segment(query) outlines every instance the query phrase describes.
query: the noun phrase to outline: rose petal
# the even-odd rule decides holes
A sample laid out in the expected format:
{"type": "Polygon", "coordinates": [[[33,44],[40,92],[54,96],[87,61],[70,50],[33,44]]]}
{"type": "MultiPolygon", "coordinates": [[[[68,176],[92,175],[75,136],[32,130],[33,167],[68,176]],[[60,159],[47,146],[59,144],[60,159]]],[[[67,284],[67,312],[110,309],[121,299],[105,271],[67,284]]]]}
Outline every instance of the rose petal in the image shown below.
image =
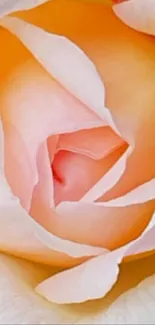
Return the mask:
{"type": "Polygon", "coordinates": [[[48,228],[55,234],[63,238],[65,238],[79,242],[100,246],[110,249],[114,249],[135,239],[144,231],[152,216],[155,206],[155,201],[147,203],[121,207],[104,207],[104,202],[97,203],[73,202],[65,202],[60,204],[56,210],[59,216],[51,218],[51,224],[49,221],[48,228]]]}
{"type": "Polygon", "coordinates": [[[14,195],[19,198],[21,203],[24,208],[28,211],[30,207],[32,197],[33,189],[36,184],[38,180],[38,176],[35,167],[30,160],[28,151],[22,139],[20,134],[14,126],[3,121],[4,131],[5,137],[4,135],[5,144],[4,142],[5,152],[5,170],[6,176],[9,181],[9,184],[12,190],[14,195]]]}
{"type": "Polygon", "coordinates": [[[125,170],[128,156],[131,154],[133,148],[129,147],[118,160],[114,165],[90,190],[85,194],[81,200],[81,201],[86,202],[91,202],[96,200],[102,196],[110,189],[116,184],[121,177],[125,170]]]}
{"type": "MultiPolygon", "coordinates": [[[[155,314],[154,310],[155,300],[155,275],[147,278],[141,282],[134,288],[131,289],[120,296],[104,313],[106,314],[100,313],[96,316],[94,321],[89,324],[155,324],[155,314]]],[[[89,317],[87,318],[75,324],[88,324],[89,317]]],[[[147,263],[147,260],[144,261],[147,263]]]]}
{"type": "Polygon", "coordinates": [[[138,204],[142,203],[155,199],[155,178],[139,186],[126,194],[126,195],[119,197],[116,199],[105,202],[104,201],[104,206],[107,207],[118,207],[130,205],[134,204],[138,204]]]}
{"type": "Polygon", "coordinates": [[[22,42],[32,53],[36,58],[53,77],[57,80],[70,92],[79,99],[86,105],[96,114],[103,119],[105,124],[110,125],[115,131],[119,133],[115,125],[110,112],[104,105],[104,86],[95,67],[82,50],[73,43],[65,38],[57,35],[51,34],[33,25],[27,23],[17,18],[6,17],[1,21],[1,25],[19,38],[22,42]]]}
{"type": "MultiPolygon", "coordinates": [[[[54,205],[54,194],[53,181],[53,177],[51,167],[48,150],[47,149],[47,144],[45,141],[40,147],[38,152],[37,159],[38,179],[39,179],[38,183],[35,187],[34,191],[33,192],[33,196],[32,200],[31,205],[30,215],[37,214],[39,210],[43,209],[43,204],[45,207],[45,201],[51,209],[54,205]]],[[[53,144],[53,153],[55,150],[55,144],[56,138],[53,144]]],[[[52,152],[52,147],[51,150],[52,152]]]]}
{"type": "Polygon", "coordinates": [[[3,109],[3,113],[4,119],[13,124],[20,133],[32,157],[35,158],[40,144],[50,135],[74,131],[77,129],[90,128],[101,125],[102,121],[98,118],[85,106],[68,93],[54,80],[33,60],[28,60],[25,64],[20,67],[18,67],[16,72],[12,73],[1,93],[1,109],[3,109]],[[75,112],[77,113],[75,120],[75,112]],[[38,129],[38,125],[42,126],[38,129]]]}
{"type": "Polygon", "coordinates": [[[155,247],[155,212],[151,220],[141,237],[137,240],[129,245],[129,249],[127,250],[126,255],[129,256],[135,254],[139,254],[143,252],[153,250],[155,247]]]}
{"type": "Polygon", "coordinates": [[[64,324],[67,320],[67,324],[72,324],[77,319],[77,315],[64,310],[63,311],[61,307],[47,303],[47,302],[34,292],[33,288],[37,285],[39,281],[43,281],[47,276],[51,276],[53,272],[49,266],[49,268],[22,260],[17,258],[9,257],[1,253],[0,256],[0,324],[23,324],[21,323],[29,324],[64,324]]]}
{"type": "Polygon", "coordinates": [[[36,291],[48,300],[57,303],[77,303],[89,300],[100,298],[104,296],[111,288],[114,284],[117,278],[119,271],[118,265],[123,257],[124,249],[120,249],[114,252],[108,253],[92,259],[75,268],[59,273],[51,278],[49,278],[41,283],[37,286],[36,291]]]}
{"type": "Polygon", "coordinates": [[[104,81],[106,92],[106,104],[109,108],[120,131],[121,135],[131,143],[136,143],[134,152],[129,159],[127,167],[127,171],[120,182],[106,198],[109,200],[119,195],[123,195],[134,188],[155,177],[154,171],[155,159],[155,147],[154,140],[155,136],[154,132],[155,128],[154,107],[154,91],[155,47],[152,38],[137,32],[127,27],[115,16],[110,7],[106,6],[102,3],[84,3],[79,1],[69,2],[68,5],[63,1],[59,1],[44,4],[44,15],[38,8],[28,13],[21,14],[21,17],[46,29],[51,32],[53,30],[58,33],[66,36],[71,39],[83,49],[92,59],[99,71],[104,81]],[[52,12],[48,20],[48,12],[52,12]],[[135,174],[135,166],[139,166],[138,167],[135,174]],[[143,164],[138,163],[143,160],[143,164]],[[74,16],[74,19],[69,18],[74,16]]]}
{"type": "Polygon", "coordinates": [[[155,35],[155,4],[154,0],[129,0],[127,1],[122,1],[122,3],[113,6],[113,9],[115,13],[124,23],[137,30],[146,33],[150,34],[155,35]]]}
{"type": "Polygon", "coordinates": [[[101,179],[120,158],[124,152],[127,146],[121,146],[120,148],[115,150],[101,160],[96,160],[82,154],[75,153],[67,151],[61,151],[57,153],[54,159],[52,166],[54,174],[54,193],[55,201],[56,205],[63,201],[78,201],[101,179]]]}
{"type": "Polygon", "coordinates": [[[33,8],[50,0],[26,0],[22,1],[16,0],[1,0],[0,7],[0,18],[13,12],[21,10],[27,10],[31,8],[33,8]]]}
{"type": "MultiPolygon", "coordinates": [[[[21,206],[18,199],[13,196],[9,187],[6,180],[3,169],[4,168],[3,145],[3,133],[2,124],[0,124],[0,153],[1,151],[0,160],[0,172],[1,170],[0,179],[0,226],[1,224],[0,233],[0,247],[2,251],[8,252],[31,259],[50,264],[54,264],[53,253],[51,250],[51,248],[56,252],[60,252],[73,257],[77,257],[97,255],[104,251],[103,249],[91,246],[79,244],[65,240],[64,240],[49,233],[33,220],[21,206]],[[46,244],[46,238],[50,242],[50,250],[46,244]],[[45,241],[45,245],[41,243],[45,241]]],[[[60,255],[60,261],[56,254],[56,262],[61,263],[58,265],[64,265],[66,256],[60,255]]],[[[77,259],[77,263],[79,262],[77,259]]]]}
{"type": "Polygon", "coordinates": [[[124,142],[118,135],[116,135],[110,127],[104,127],[100,128],[96,128],[89,130],[83,130],[76,132],[68,134],[61,135],[58,144],[57,150],[66,150],[86,155],[94,159],[101,159],[105,157],[113,151],[122,146],[124,142]]]}
{"type": "MultiPolygon", "coordinates": [[[[125,246],[118,249],[114,251],[94,258],[70,270],[64,271],[59,273],[51,278],[49,278],[38,285],[36,289],[39,294],[40,294],[48,300],[58,303],[73,303],[82,302],[88,300],[100,298],[104,296],[110,289],[117,279],[118,273],[119,272],[118,265],[121,261],[123,257],[126,253],[130,251],[130,247],[132,247],[136,244],[142,242],[143,239],[147,231],[144,231],[142,235],[133,243],[130,243],[125,246]]],[[[151,221],[148,227],[153,226],[151,221]]],[[[152,244],[155,245],[155,242],[152,244]]]]}

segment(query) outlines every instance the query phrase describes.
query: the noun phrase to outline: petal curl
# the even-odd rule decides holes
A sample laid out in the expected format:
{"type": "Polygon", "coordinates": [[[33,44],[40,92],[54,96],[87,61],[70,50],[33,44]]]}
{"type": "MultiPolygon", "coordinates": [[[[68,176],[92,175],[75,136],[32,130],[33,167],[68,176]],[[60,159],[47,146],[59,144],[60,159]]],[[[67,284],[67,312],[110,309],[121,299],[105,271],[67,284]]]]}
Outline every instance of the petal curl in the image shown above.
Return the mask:
{"type": "MultiPolygon", "coordinates": [[[[130,243],[112,252],[106,253],[98,257],[96,257],[70,270],[65,271],[61,272],[54,276],[44,281],[37,286],[36,291],[48,300],[53,302],[60,303],[77,303],[89,300],[100,298],[104,296],[116,282],[119,271],[118,266],[122,260],[124,256],[127,256],[130,251],[130,248],[136,247],[137,244],[141,244],[147,233],[149,228],[153,226],[155,219],[154,217],[149,225],[147,230],[143,232],[143,233],[134,243],[130,243]]],[[[155,246],[155,237],[154,235],[152,244],[154,249],[155,246]]]]}
{"type": "Polygon", "coordinates": [[[119,271],[118,265],[121,261],[125,249],[120,249],[114,252],[108,253],[92,259],[75,268],[59,273],[51,278],[48,279],[41,283],[37,286],[36,291],[44,297],[49,300],[56,303],[77,303],[99,298],[103,297],[111,288],[114,284],[117,278],[119,271]]]}
{"type": "Polygon", "coordinates": [[[113,5],[113,9],[115,13],[124,23],[133,28],[137,30],[145,33],[150,34],[155,36],[155,4],[154,0],[130,0],[126,1],[122,1],[120,4],[113,5]]]}

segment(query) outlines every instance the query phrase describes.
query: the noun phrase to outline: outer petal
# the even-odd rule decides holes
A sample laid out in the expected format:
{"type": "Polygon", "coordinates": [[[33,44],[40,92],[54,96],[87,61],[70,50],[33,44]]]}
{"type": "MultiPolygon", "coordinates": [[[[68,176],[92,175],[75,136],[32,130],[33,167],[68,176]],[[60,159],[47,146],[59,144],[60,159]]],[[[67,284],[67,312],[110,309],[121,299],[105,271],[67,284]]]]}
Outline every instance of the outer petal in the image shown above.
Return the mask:
{"type": "Polygon", "coordinates": [[[155,4],[154,0],[129,0],[125,1],[122,1],[120,4],[112,6],[115,13],[124,23],[137,30],[140,31],[150,34],[155,35],[155,4]]]}
{"type": "MultiPolygon", "coordinates": [[[[130,247],[134,247],[138,243],[142,243],[144,237],[147,232],[147,229],[135,242],[131,243],[112,252],[103,254],[103,255],[94,258],[70,270],[64,271],[59,273],[51,278],[47,279],[37,286],[37,291],[48,300],[59,303],[73,303],[82,302],[88,300],[100,298],[106,294],[110,289],[117,279],[118,271],[118,265],[122,260],[124,255],[130,251],[130,247]]],[[[148,227],[148,229],[154,225],[154,218],[148,227]]],[[[155,247],[155,238],[154,240],[153,247],[155,247]]]]}
{"type": "Polygon", "coordinates": [[[84,53],[84,52],[73,43],[62,36],[51,34],[37,27],[27,23],[17,18],[8,17],[1,20],[1,25],[17,36],[22,42],[32,53],[36,58],[52,76],[62,84],[65,88],[79,99],[95,113],[104,120],[104,123],[111,126],[114,130],[118,132],[112,118],[109,110],[104,105],[104,86],[94,65],[84,53]]]}
{"type": "Polygon", "coordinates": [[[118,265],[121,261],[123,255],[124,249],[120,249],[114,252],[97,257],[90,260],[81,265],[70,270],[59,273],[53,277],[44,281],[36,288],[37,292],[44,296],[47,299],[56,303],[77,303],[85,301],[103,297],[111,288],[115,282],[117,278],[119,270],[118,265]]]}
{"type": "MultiPolygon", "coordinates": [[[[122,309],[121,315],[128,315],[125,306],[123,306],[118,302],[108,309],[106,308],[122,293],[126,290],[136,285],[146,277],[152,275],[155,270],[155,255],[142,260],[137,260],[131,263],[124,263],[121,267],[121,271],[118,282],[104,300],[90,302],[85,304],[66,306],[62,306],[50,303],[35,293],[33,289],[40,281],[44,281],[49,276],[51,276],[51,270],[39,265],[33,264],[20,259],[11,258],[1,254],[0,259],[0,324],[20,324],[25,323],[30,325],[35,324],[99,324],[116,323],[120,321],[114,317],[118,315],[118,304],[122,309]]],[[[151,293],[153,293],[153,282],[151,283],[151,293]]],[[[134,306],[139,302],[137,297],[134,306]]],[[[147,302],[149,302],[148,295],[147,298],[147,302]]],[[[130,306],[131,300],[128,300],[130,306]]],[[[148,323],[148,319],[146,318],[146,323],[148,323]]],[[[154,310],[154,303],[153,306],[153,312],[154,310]]],[[[145,295],[143,297],[145,300],[145,295]]]]}
{"type": "Polygon", "coordinates": [[[0,18],[13,12],[15,12],[21,10],[29,10],[27,9],[33,8],[50,0],[21,0],[23,1],[15,0],[1,0],[0,7],[0,18]]]}
{"type": "Polygon", "coordinates": [[[30,263],[20,259],[14,258],[9,257],[1,253],[0,256],[0,324],[30,324],[28,325],[37,324],[72,324],[79,316],[64,309],[58,306],[50,304],[36,294],[33,289],[39,281],[42,281],[48,276],[52,274],[51,268],[44,267],[39,265],[30,263]]]}
{"type": "Polygon", "coordinates": [[[79,203],[69,202],[64,202],[57,208],[58,216],[51,219],[51,225],[49,222],[49,229],[53,230],[53,232],[59,236],[80,242],[105,247],[109,249],[115,249],[120,246],[125,244],[138,237],[144,230],[152,216],[155,206],[155,202],[152,201],[147,203],[121,207],[104,207],[104,203],[87,203],[83,202],[79,203]]]}
{"type": "MultiPolygon", "coordinates": [[[[95,318],[95,323],[98,324],[155,324],[155,312],[154,308],[155,304],[155,276],[153,275],[140,283],[134,288],[128,291],[122,295],[106,310],[105,314],[99,315],[95,318]]],[[[87,319],[83,319],[83,323],[87,323],[87,319]]],[[[77,324],[81,324],[79,321],[77,324]]],[[[94,325],[94,322],[90,323],[94,325]]]]}

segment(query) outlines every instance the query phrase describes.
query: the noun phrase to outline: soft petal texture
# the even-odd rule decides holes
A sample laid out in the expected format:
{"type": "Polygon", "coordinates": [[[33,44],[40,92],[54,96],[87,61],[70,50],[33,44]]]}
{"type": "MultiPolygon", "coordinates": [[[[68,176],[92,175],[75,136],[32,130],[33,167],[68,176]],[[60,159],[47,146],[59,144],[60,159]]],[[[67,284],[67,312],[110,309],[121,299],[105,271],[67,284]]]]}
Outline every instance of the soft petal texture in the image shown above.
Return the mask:
{"type": "Polygon", "coordinates": [[[144,232],[140,239],[141,240],[137,240],[129,245],[129,249],[127,250],[126,255],[132,256],[134,254],[138,254],[146,251],[146,252],[155,248],[155,212],[150,222],[144,232]]]}
{"type": "Polygon", "coordinates": [[[1,127],[0,132],[0,150],[1,154],[0,158],[0,172],[1,170],[0,178],[1,182],[0,183],[0,222],[1,226],[0,231],[0,246],[1,250],[23,257],[42,262],[48,264],[54,264],[62,266],[72,262],[76,264],[80,260],[72,261],[67,255],[78,258],[77,257],[97,255],[104,251],[103,249],[86,245],[79,244],[65,240],[64,240],[49,233],[45,230],[30,217],[20,204],[18,199],[12,195],[11,191],[8,185],[4,175],[4,157],[3,150],[4,152],[3,143],[3,133],[2,124],[0,124],[1,127]],[[48,243],[46,244],[49,240],[50,237],[50,249],[48,243]],[[62,253],[64,254],[57,254],[62,253]]]}
{"type": "Polygon", "coordinates": [[[68,134],[65,134],[61,135],[58,143],[57,150],[68,150],[77,153],[83,154],[88,156],[94,159],[101,159],[105,157],[112,152],[120,147],[124,144],[124,141],[109,127],[98,127],[100,128],[96,128],[88,130],[83,130],[68,134]]]}
{"type": "Polygon", "coordinates": [[[0,18],[13,12],[21,10],[27,10],[31,8],[33,8],[46,2],[50,0],[26,0],[22,1],[16,0],[1,0],[0,7],[0,18]]]}
{"type": "MultiPolygon", "coordinates": [[[[112,252],[106,253],[100,256],[94,258],[75,267],[70,270],[65,271],[61,272],[46,280],[39,284],[36,289],[38,293],[39,293],[48,300],[53,302],[60,303],[77,303],[89,300],[100,298],[104,296],[116,282],[119,271],[119,267],[118,266],[121,262],[128,249],[133,246],[137,243],[142,241],[145,235],[145,231],[134,243],[130,243],[127,245],[119,249],[112,252]]],[[[155,243],[153,243],[153,250],[155,247],[155,243]]]]}
{"type": "Polygon", "coordinates": [[[126,194],[126,195],[118,197],[119,198],[110,201],[104,202],[104,206],[115,207],[127,206],[129,205],[142,203],[155,199],[155,178],[139,186],[126,194]]]}
{"type": "MultiPolygon", "coordinates": [[[[54,193],[56,205],[57,204],[64,201],[78,201],[104,176],[113,166],[118,160],[125,151],[126,147],[122,146],[117,150],[115,150],[100,160],[95,160],[82,154],[82,155],[76,153],[65,151],[61,151],[57,153],[54,159],[52,166],[55,177],[54,178],[54,193]]],[[[103,142],[107,140],[103,138],[103,142]]]]}
{"type": "Polygon", "coordinates": [[[1,21],[1,25],[17,36],[23,43],[33,54],[36,58],[53,77],[57,80],[69,91],[89,107],[95,113],[104,120],[105,125],[110,125],[114,130],[118,132],[112,118],[109,110],[104,105],[104,86],[95,67],[91,61],[84,53],[84,52],[73,43],[65,38],[54,34],[50,34],[39,28],[16,18],[7,17],[1,21]]]}
{"type": "Polygon", "coordinates": [[[103,297],[111,288],[115,282],[117,278],[119,270],[118,266],[123,256],[124,250],[123,248],[117,251],[109,253],[103,255],[92,259],[70,270],[65,271],[57,274],[51,278],[44,281],[36,288],[37,292],[44,296],[47,299],[53,302],[58,303],[77,303],[85,301],[103,297]]]}
{"type": "MultiPolygon", "coordinates": [[[[103,300],[90,302],[85,304],[65,306],[49,303],[40,297],[33,289],[39,282],[44,280],[52,274],[51,270],[42,266],[21,260],[9,257],[2,254],[0,256],[0,324],[29,324],[27,325],[37,324],[107,324],[107,317],[105,321],[105,318],[108,312],[108,319],[114,319],[111,317],[114,317],[107,308],[113,303],[120,294],[134,286],[135,286],[147,276],[151,276],[155,271],[155,255],[130,263],[124,263],[121,267],[121,273],[118,281],[111,291],[103,300]]],[[[124,304],[120,306],[123,314],[127,313],[124,304]]],[[[153,282],[151,286],[153,291],[153,282]]],[[[117,325],[117,319],[114,318],[116,322],[117,325]]],[[[114,316],[115,314],[115,307],[114,309],[114,316]]],[[[131,323],[129,320],[128,324],[131,323]]],[[[148,323],[146,318],[146,323],[148,323]]]]}
{"type": "Polygon", "coordinates": [[[30,159],[28,149],[25,144],[20,134],[17,129],[13,125],[9,123],[5,123],[3,119],[4,136],[5,158],[5,170],[6,176],[9,181],[9,184],[15,196],[19,197],[22,205],[26,210],[29,210],[31,203],[32,195],[34,187],[38,180],[36,171],[30,159]]]}
{"type": "Polygon", "coordinates": [[[87,243],[94,245],[101,246],[110,249],[114,249],[135,239],[142,233],[151,219],[155,206],[155,201],[147,203],[121,207],[104,207],[104,201],[103,203],[67,202],[62,203],[57,208],[58,216],[53,218],[49,224],[49,229],[59,236],[80,242],[87,243]]]}
{"type": "MultiPolygon", "coordinates": [[[[105,295],[116,281],[119,271],[118,265],[119,265],[123,258],[123,257],[128,255],[129,251],[137,245],[137,243],[142,243],[143,248],[143,241],[145,237],[153,228],[155,221],[155,216],[153,216],[152,220],[146,229],[139,238],[132,242],[112,252],[106,252],[102,255],[94,258],[84,263],[69,270],[61,272],[48,279],[44,281],[37,287],[37,291],[47,299],[54,302],[61,303],[82,302],[82,301],[100,298],[105,295]],[[61,288],[57,285],[61,283],[61,288]],[[80,284],[80,288],[83,290],[79,290],[79,282],[80,284]],[[96,277],[93,276],[97,273],[96,277]]],[[[153,243],[152,250],[155,249],[155,242],[153,239],[152,245],[153,243]]]]}
{"type": "MultiPolygon", "coordinates": [[[[45,201],[50,208],[54,207],[54,195],[53,180],[51,167],[48,150],[47,147],[47,143],[45,140],[40,146],[37,156],[37,160],[38,178],[39,180],[33,191],[33,196],[31,204],[30,215],[36,214],[38,210],[42,210],[45,205],[45,201]],[[37,210],[36,212],[33,210],[37,210]]],[[[55,137],[52,139],[54,140],[52,144],[51,151],[54,155],[55,149],[55,143],[56,139],[54,139],[55,137]]],[[[45,212],[44,210],[44,214],[45,216],[45,212]]]]}
{"type": "MultiPolygon", "coordinates": [[[[142,282],[132,289],[122,295],[106,310],[105,314],[101,315],[101,314],[96,317],[94,321],[96,324],[155,324],[155,308],[154,310],[155,302],[155,274],[142,282]]],[[[91,322],[92,325],[94,322],[91,322]]],[[[85,321],[86,323],[86,318],[85,321]]]]}
{"type": "Polygon", "coordinates": [[[126,26],[116,17],[109,5],[105,6],[101,3],[74,1],[67,2],[62,0],[58,0],[44,4],[41,11],[39,8],[20,14],[19,16],[32,23],[44,28],[49,32],[54,32],[65,36],[72,40],[85,51],[94,62],[103,79],[106,91],[106,107],[110,108],[114,120],[121,134],[124,138],[130,142],[135,142],[135,149],[128,159],[127,168],[119,183],[105,198],[109,200],[121,195],[121,196],[154,177],[154,173],[155,157],[154,152],[155,148],[154,139],[155,135],[154,116],[154,94],[155,44],[149,36],[143,35],[126,26]],[[136,172],[134,167],[138,165],[136,172]],[[145,159],[146,155],[150,159],[145,159]],[[143,164],[138,163],[143,160],[143,164]],[[50,17],[47,13],[50,12],[50,17]]]}
{"type": "Polygon", "coordinates": [[[70,312],[62,308],[50,303],[50,304],[36,294],[33,289],[38,283],[54,272],[49,268],[27,262],[23,260],[18,259],[9,257],[1,253],[0,256],[0,324],[30,324],[28,325],[37,324],[72,324],[78,317],[78,315],[70,312]]]}
{"type": "Polygon", "coordinates": [[[117,183],[123,174],[125,170],[126,166],[127,160],[132,151],[132,147],[129,147],[112,167],[96,184],[83,196],[82,201],[87,202],[91,202],[96,200],[102,196],[117,183]]]}
{"type": "Polygon", "coordinates": [[[155,35],[155,4],[154,0],[126,0],[128,1],[123,1],[119,4],[113,6],[113,9],[115,13],[124,23],[137,30],[146,33],[150,34],[155,35]]]}

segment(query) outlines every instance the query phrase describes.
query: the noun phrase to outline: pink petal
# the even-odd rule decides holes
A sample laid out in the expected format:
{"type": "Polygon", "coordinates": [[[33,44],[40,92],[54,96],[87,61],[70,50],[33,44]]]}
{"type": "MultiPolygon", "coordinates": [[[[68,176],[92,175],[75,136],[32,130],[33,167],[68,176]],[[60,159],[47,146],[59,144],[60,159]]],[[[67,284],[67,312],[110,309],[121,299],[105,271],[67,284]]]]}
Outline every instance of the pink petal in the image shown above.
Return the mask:
{"type": "Polygon", "coordinates": [[[112,287],[116,281],[119,271],[118,265],[121,261],[124,253],[124,248],[119,249],[119,250],[109,253],[100,256],[92,259],[70,270],[64,271],[44,281],[37,286],[36,291],[48,300],[53,302],[62,304],[67,303],[78,303],[86,301],[103,297],[112,287]]]}
{"type": "Polygon", "coordinates": [[[75,153],[68,151],[61,151],[56,154],[53,162],[52,167],[54,175],[54,192],[55,202],[57,206],[61,201],[79,201],[110,169],[117,161],[121,156],[127,147],[124,145],[117,149],[112,152],[101,160],[95,160],[86,155],[75,153]]]}
{"type": "Polygon", "coordinates": [[[68,134],[61,135],[58,144],[58,150],[68,150],[77,153],[83,154],[89,156],[94,159],[101,159],[105,157],[113,151],[120,147],[124,142],[123,141],[118,135],[116,135],[110,127],[103,127],[101,128],[96,128],[89,130],[83,130],[76,132],[68,134]]]}
{"type": "Polygon", "coordinates": [[[122,3],[113,6],[113,9],[115,13],[124,23],[137,30],[146,33],[150,34],[155,35],[155,18],[154,20],[155,14],[155,4],[154,0],[130,0],[126,1],[122,1],[122,3]]]}

